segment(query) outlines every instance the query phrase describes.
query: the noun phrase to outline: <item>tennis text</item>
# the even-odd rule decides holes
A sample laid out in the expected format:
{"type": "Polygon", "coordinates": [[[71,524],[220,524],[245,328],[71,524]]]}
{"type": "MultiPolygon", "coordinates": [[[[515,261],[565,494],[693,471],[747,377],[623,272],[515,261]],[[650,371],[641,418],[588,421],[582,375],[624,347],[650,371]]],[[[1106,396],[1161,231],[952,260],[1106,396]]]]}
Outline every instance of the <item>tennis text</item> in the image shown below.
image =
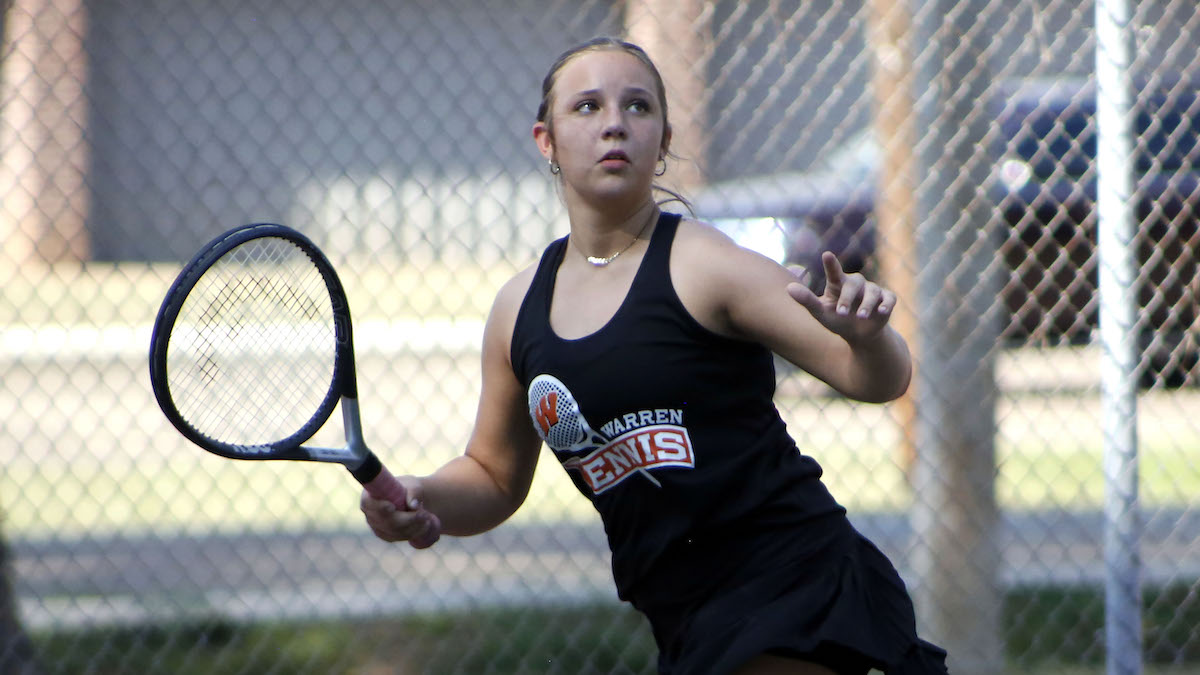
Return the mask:
{"type": "Polygon", "coordinates": [[[672,425],[653,425],[638,428],[622,435],[585,456],[570,459],[563,463],[566,468],[578,470],[582,478],[595,494],[599,494],[611,488],[635,473],[661,467],[679,467],[694,468],[695,462],[692,446],[686,428],[672,425]]]}

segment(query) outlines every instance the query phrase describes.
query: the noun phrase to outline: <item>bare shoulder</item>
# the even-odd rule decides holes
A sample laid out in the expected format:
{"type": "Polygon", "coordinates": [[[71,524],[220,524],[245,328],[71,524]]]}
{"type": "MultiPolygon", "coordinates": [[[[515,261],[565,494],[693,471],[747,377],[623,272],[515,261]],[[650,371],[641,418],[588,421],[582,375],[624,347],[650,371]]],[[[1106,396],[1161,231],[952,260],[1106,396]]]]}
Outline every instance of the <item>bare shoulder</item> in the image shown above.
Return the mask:
{"type": "Polygon", "coordinates": [[[680,223],[672,249],[670,266],[672,282],[683,305],[701,325],[720,334],[731,336],[741,334],[731,323],[731,308],[742,297],[762,291],[763,284],[782,289],[791,278],[789,273],[776,262],[756,252],[741,247],[730,237],[712,225],[686,217],[680,223]]]}
{"type": "Polygon", "coordinates": [[[672,251],[672,265],[676,262],[692,264],[708,268],[709,273],[719,275],[744,271],[782,270],[781,266],[776,262],[759,253],[740,246],[728,235],[713,225],[690,218],[683,218],[679,225],[672,251]]]}
{"type": "Polygon", "coordinates": [[[502,349],[507,355],[518,313],[534,277],[537,267],[536,263],[527,267],[508,280],[496,294],[486,325],[485,341],[502,349]]]}
{"type": "Polygon", "coordinates": [[[680,221],[675,239],[674,250],[694,253],[702,252],[706,249],[710,251],[731,247],[738,248],[733,239],[713,225],[693,218],[683,217],[680,221]]]}
{"type": "Polygon", "coordinates": [[[514,317],[530,287],[537,268],[537,264],[532,264],[519,272],[508,280],[498,291],[493,304],[493,314],[498,310],[504,312],[511,311],[514,317]]]}

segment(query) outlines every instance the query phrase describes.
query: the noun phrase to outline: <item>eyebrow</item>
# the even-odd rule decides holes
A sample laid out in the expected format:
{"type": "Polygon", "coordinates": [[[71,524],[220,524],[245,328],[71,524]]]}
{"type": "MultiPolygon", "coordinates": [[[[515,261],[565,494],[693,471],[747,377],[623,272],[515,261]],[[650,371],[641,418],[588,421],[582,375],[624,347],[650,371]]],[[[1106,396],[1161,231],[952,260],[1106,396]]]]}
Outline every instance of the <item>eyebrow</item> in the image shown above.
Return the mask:
{"type": "MultiPolygon", "coordinates": [[[[622,96],[633,96],[654,97],[653,93],[646,89],[639,87],[629,87],[622,91],[622,96]]],[[[575,93],[575,98],[586,97],[595,97],[602,93],[600,89],[591,89],[575,93]]]]}

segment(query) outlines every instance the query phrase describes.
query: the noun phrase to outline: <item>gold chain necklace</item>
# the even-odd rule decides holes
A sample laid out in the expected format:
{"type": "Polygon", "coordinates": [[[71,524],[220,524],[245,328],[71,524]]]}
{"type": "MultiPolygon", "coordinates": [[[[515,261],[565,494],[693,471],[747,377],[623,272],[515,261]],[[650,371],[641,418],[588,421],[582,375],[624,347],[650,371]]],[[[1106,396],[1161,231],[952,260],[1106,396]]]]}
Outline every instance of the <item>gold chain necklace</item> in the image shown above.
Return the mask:
{"type": "Polygon", "coordinates": [[[631,242],[622,249],[611,255],[606,257],[602,257],[586,255],[581,251],[588,263],[596,267],[604,267],[611,263],[619,256],[630,249],[640,238],[648,228],[651,223],[656,220],[657,213],[652,211],[651,216],[642,227],[640,231],[635,236],[631,242]]]}

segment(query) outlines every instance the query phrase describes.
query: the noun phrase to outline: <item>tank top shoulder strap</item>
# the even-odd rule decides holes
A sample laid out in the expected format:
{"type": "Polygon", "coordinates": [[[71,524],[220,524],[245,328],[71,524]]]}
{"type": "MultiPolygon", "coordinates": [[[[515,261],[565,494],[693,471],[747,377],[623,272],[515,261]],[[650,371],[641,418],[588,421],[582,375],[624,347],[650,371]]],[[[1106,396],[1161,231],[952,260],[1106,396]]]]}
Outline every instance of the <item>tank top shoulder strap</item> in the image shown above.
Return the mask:
{"type": "Polygon", "coordinates": [[[556,272],[562,261],[566,250],[567,238],[563,237],[554,241],[544,250],[529,286],[521,303],[515,322],[510,349],[510,358],[517,376],[523,378],[529,349],[535,343],[544,342],[549,332],[549,309],[556,277],[556,272]]]}
{"type": "Polygon", "coordinates": [[[540,259],[523,304],[521,312],[524,313],[528,310],[548,312],[549,304],[552,294],[558,269],[562,262],[567,246],[567,237],[565,236],[552,242],[545,249],[540,259]]]}
{"type": "Polygon", "coordinates": [[[641,293],[654,290],[665,291],[671,288],[669,263],[672,246],[682,215],[665,212],[661,214],[650,241],[635,284],[639,284],[641,293]]]}

